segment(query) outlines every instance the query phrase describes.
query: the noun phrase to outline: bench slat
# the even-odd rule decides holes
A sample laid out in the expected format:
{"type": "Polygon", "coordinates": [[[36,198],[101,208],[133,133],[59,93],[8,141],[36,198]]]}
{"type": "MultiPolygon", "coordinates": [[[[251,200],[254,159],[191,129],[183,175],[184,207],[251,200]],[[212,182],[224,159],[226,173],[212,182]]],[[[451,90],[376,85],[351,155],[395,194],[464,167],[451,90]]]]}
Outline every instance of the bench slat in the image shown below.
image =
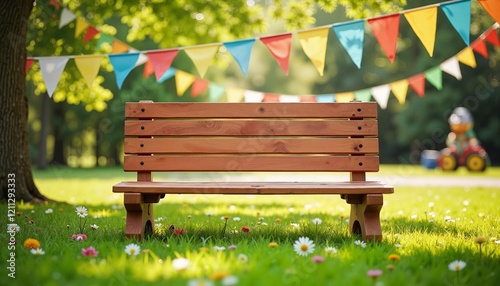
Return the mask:
{"type": "Polygon", "coordinates": [[[281,155],[275,156],[253,155],[231,156],[189,156],[183,155],[173,156],[125,156],[124,161],[124,170],[127,171],[265,171],[340,171],[344,172],[355,171],[375,172],[379,170],[379,160],[378,156],[319,156],[281,155]]]}
{"type": "Polygon", "coordinates": [[[128,102],[125,106],[125,114],[126,118],[185,118],[187,113],[192,118],[375,118],[377,114],[377,106],[372,102],[327,103],[198,103],[152,103],[142,102],[136,103],[128,102]]]}
{"type": "Polygon", "coordinates": [[[393,187],[376,182],[366,181],[368,182],[326,182],[322,183],[314,182],[121,182],[113,187],[113,192],[118,193],[136,192],[147,193],[170,194],[267,194],[271,195],[276,194],[347,194],[351,195],[356,194],[369,194],[374,193],[378,194],[382,193],[387,194],[395,192],[393,187]]]}
{"type": "Polygon", "coordinates": [[[153,153],[158,154],[263,154],[280,153],[305,154],[378,154],[379,147],[377,138],[281,138],[283,139],[254,137],[255,138],[214,138],[197,137],[193,138],[125,138],[124,145],[124,154],[149,154],[153,153]]]}
{"type": "Polygon", "coordinates": [[[125,135],[128,136],[230,136],[378,136],[378,125],[376,120],[358,120],[354,121],[340,120],[302,120],[298,121],[292,120],[200,120],[166,120],[144,121],[134,120],[125,122],[125,135]]]}

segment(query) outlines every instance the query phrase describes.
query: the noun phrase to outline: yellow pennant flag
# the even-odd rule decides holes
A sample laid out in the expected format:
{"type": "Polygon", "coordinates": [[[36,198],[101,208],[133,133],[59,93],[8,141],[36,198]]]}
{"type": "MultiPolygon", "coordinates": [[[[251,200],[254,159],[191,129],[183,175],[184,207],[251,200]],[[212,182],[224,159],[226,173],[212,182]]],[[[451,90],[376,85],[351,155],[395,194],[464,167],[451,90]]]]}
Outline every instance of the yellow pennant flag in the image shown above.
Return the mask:
{"type": "Polygon", "coordinates": [[[75,33],[75,38],[79,36],[81,33],[87,29],[89,25],[85,20],[81,18],[77,18],[76,22],[75,33]]]}
{"type": "Polygon", "coordinates": [[[76,65],[86,82],[89,88],[92,88],[92,84],[94,80],[98,73],[102,59],[105,57],[103,56],[76,56],[74,59],[76,65]]]}
{"type": "Polygon", "coordinates": [[[197,46],[184,49],[187,55],[190,57],[194,64],[201,77],[204,77],[208,69],[209,65],[210,65],[215,54],[218,51],[220,44],[216,44],[212,45],[197,46]]]}
{"type": "Polygon", "coordinates": [[[424,46],[431,57],[433,56],[436,32],[437,20],[437,6],[429,7],[430,8],[421,9],[404,13],[405,18],[407,19],[410,25],[415,33],[421,41],[424,46]]]}
{"type": "Polygon", "coordinates": [[[325,58],[327,46],[328,34],[330,28],[326,28],[318,29],[307,31],[299,32],[297,33],[302,47],[305,53],[310,59],[317,69],[320,75],[323,76],[325,62],[325,58]]]}
{"type": "Polygon", "coordinates": [[[346,93],[341,93],[335,94],[335,102],[349,102],[354,100],[354,93],[352,92],[344,92],[346,93]]]}
{"type": "Polygon", "coordinates": [[[390,82],[390,87],[396,98],[399,102],[399,103],[404,105],[407,94],[409,85],[409,81],[407,79],[403,79],[403,80],[398,81],[391,83],[390,82]]]}
{"type": "Polygon", "coordinates": [[[466,47],[466,48],[459,53],[458,53],[456,57],[460,62],[473,68],[476,68],[477,65],[473,51],[471,47],[466,47]]]}
{"type": "Polygon", "coordinates": [[[177,93],[178,96],[182,96],[195,80],[195,76],[193,76],[193,75],[180,70],[177,70],[175,76],[175,81],[176,85],[177,93]]]}
{"type": "Polygon", "coordinates": [[[243,89],[235,88],[227,88],[226,93],[228,101],[229,102],[241,102],[244,97],[244,91],[243,89]]]}

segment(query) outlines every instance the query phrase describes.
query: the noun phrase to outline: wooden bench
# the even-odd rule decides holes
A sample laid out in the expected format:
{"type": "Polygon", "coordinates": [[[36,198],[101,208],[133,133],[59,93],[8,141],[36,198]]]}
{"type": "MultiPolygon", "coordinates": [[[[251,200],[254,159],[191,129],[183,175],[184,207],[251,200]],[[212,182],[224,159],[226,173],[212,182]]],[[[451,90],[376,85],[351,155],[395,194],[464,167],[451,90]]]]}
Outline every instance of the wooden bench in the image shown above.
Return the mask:
{"type": "Polygon", "coordinates": [[[379,214],[383,205],[383,194],[394,193],[393,187],[374,181],[366,181],[366,173],[379,171],[377,107],[375,102],[324,103],[154,103],[150,101],[142,101],[138,103],[125,103],[124,171],[137,172],[137,181],[121,182],[113,187],[113,192],[124,193],[124,203],[127,214],[125,233],[127,237],[142,240],[145,234],[154,231],[153,205],[167,194],[311,195],[339,194],[351,206],[349,225],[352,234],[361,234],[364,241],[382,240],[382,235],[379,214]],[[293,179],[295,174],[291,173],[289,182],[180,182],[153,181],[153,172],[193,172],[350,172],[350,180],[345,182],[298,182],[293,179]]]}

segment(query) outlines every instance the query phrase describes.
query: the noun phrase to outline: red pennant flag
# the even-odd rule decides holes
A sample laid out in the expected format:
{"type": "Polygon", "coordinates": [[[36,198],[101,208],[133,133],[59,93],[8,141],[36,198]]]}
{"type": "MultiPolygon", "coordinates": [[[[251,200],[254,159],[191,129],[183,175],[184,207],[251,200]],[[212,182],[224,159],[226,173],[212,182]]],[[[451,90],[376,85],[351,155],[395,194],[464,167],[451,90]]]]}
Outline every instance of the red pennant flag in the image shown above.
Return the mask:
{"type": "Polygon", "coordinates": [[[310,96],[304,96],[300,97],[300,102],[306,103],[311,102],[316,102],[316,96],[312,95],[308,95],[310,96]]]}
{"type": "Polygon", "coordinates": [[[471,48],[476,52],[480,54],[485,58],[488,59],[488,53],[486,45],[483,39],[479,38],[471,44],[471,48]]]}
{"type": "Polygon", "coordinates": [[[196,78],[193,83],[191,87],[191,95],[193,98],[198,96],[201,93],[208,88],[209,84],[209,81],[200,78],[196,78]]]}
{"type": "Polygon", "coordinates": [[[285,34],[279,35],[260,38],[260,39],[266,46],[278,63],[285,73],[288,76],[289,64],[289,60],[291,47],[292,35],[290,32],[289,34],[285,34]]]}
{"type": "Polygon", "coordinates": [[[262,102],[279,102],[279,98],[280,96],[279,94],[265,93],[262,102]]]}
{"type": "Polygon", "coordinates": [[[489,42],[495,46],[500,47],[500,41],[498,35],[496,31],[496,29],[492,29],[487,32],[486,31],[485,39],[489,42]]]}
{"type": "Polygon", "coordinates": [[[86,33],[83,39],[83,43],[85,43],[95,37],[99,32],[95,27],[91,26],[89,26],[86,31],[86,33]]]}
{"type": "Polygon", "coordinates": [[[148,60],[145,64],[144,66],[143,77],[146,78],[150,76],[150,75],[154,73],[154,69],[152,63],[148,60]]]}
{"type": "Polygon", "coordinates": [[[158,51],[152,52],[148,52],[147,55],[153,67],[155,72],[156,80],[158,81],[161,77],[170,67],[173,61],[178,53],[178,49],[173,49],[175,50],[158,51]]]}
{"type": "Polygon", "coordinates": [[[55,7],[56,10],[59,10],[61,6],[61,4],[56,0],[50,0],[49,4],[55,7]]]}
{"type": "Polygon", "coordinates": [[[425,78],[424,74],[418,74],[408,79],[409,83],[409,84],[412,88],[420,97],[424,97],[425,93],[425,78]]]}
{"type": "Polygon", "coordinates": [[[368,19],[368,22],[375,37],[383,50],[389,59],[392,64],[394,60],[396,53],[396,46],[398,35],[399,30],[400,14],[392,14],[394,15],[389,15],[371,19],[368,19]]]}
{"type": "Polygon", "coordinates": [[[29,58],[26,60],[25,73],[27,73],[28,72],[34,60],[33,58],[29,58]]]}

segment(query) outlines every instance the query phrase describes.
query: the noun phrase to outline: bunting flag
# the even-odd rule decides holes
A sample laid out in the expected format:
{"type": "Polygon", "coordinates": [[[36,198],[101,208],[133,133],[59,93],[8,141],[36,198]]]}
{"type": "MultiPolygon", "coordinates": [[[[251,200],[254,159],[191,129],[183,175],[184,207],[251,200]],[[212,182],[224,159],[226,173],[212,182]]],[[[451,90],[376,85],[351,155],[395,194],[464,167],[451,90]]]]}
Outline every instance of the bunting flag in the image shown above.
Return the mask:
{"type": "Polygon", "coordinates": [[[500,23],[500,1],[496,0],[478,0],[478,1],[482,6],[497,23],[500,23]]]}
{"type": "Polygon", "coordinates": [[[489,57],[487,49],[486,44],[482,38],[479,39],[473,43],[472,43],[470,47],[476,52],[481,55],[485,58],[488,59],[489,57]]]}
{"type": "Polygon", "coordinates": [[[142,53],[139,51],[131,47],[129,47],[129,49],[128,53],[139,53],[139,57],[136,62],[135,67],[142,65],[143,65],[149,61],[147,54],[142,53]]]}
{"type": "Polygon", "coordinates": [[[201,77],[204,77],[208,69],[208,68],[212,61],[215,54],[218,50],[220,46],[219,44],[212,44],[214,45],[199,46],[187,48],[183,49],[189,57],[190,57],[194,64],[197,70],[201,77]]]}
{"type": "Polygon", "coordinates": [[[129,51],[129,46],[124,43],[116,39],[112,41],[112,54],[118,54],[125,53],[129,51]]]}
{"type": "Polygon", "coordinates": [[[321,94],[316,96],[317,100],[317,102],[325,102],[323,103],[330,102],[334,102],[335,100],[335,95],[333,94],[321,94]]]}
{"type": "Polygon", "coordinates": [[[354,92],[354,99],[357,100],[364,102],[369,102],[371,99],[371,94],[370,89],[362,89],[364,90],[359,90],[354,92]]]}
{"type": "Polygon", "coordinates": [[[193,98],[198,96],[201,93],[207,89],[210,83],[209,81],[198,78],[196,78],[193,83],[191,87],[191,95],[193,98]]]}
{"type": "Polygon", "coordinates": [[[394,14],[371,19],[368,20],[368,22],[374,35],[382,49],[385,53],[389,59],[392,64],[395,58],[396,52],[396,47],[399,30],[400,14],[394,14]]]}
{"type": "Polygon", "coordinates": [[[247,39],[249,40],[244,40],[229,42],[224,43],[225,48],[226,48],[236,61],[238,64],[245,77],[248,76],[248,70],[250,57],[253,46],[255,42],[255,39],[247,39]]]}
{"type": "Polygon", "coordinates": [[[219,101],[219,100],[225,92],[225,87],[217,84],[211,84],[209,87],[209,99],[211,102],[215,102],[219,101]]]}
{"type": "Polygon", "coordinates": [[[332,27],[336,34],[340,42],[358,68],[360,68],[362,59],[364,38],[364,20],[360,20],[358,21],[350,22],[342,24],[337,25],[333,25],[332,27]]]}
{"type": "Polygon", "coordinates": [[[239,88],[229,88],[226,90],[226,94],[228,102],[241,102],[244,97],[244,90],[239,88]]]}
{"type": "Polygon", "coordinates": [[[175,75],[175,81],[177,93],[178,96],[182,96],[195,80],[195,76],[186,72],[179,70],[178,69],[175,75]]]}
{"type": "Polygon", "coordinates": [[[116,77],[116,81],[119,89],[121,89],[124,80],[135,66],[136,61],[139,57],[139,53],[130,53],[128,54],[114,54],[108,56],[112,66],[113,66],[114,72],[116,77]]]}
{"type": "Polygon", "coordinates": [[[264,98],[264,94],[261,92],[254,91],[250,90],[245,90],[244,93],[244,101],[247,102],[262,102],[263,98],[264,98]]]}
{"type": "Polygon", "coordinates": [[[59,28],[61,28],[66,25],[75,20],[76,19],[76,15],[66,8],[63,8],[60,17],[59,28]]]}
{"type": "Polygon", "coordinates": [[[406,99],[409,85],[409,81],[407,79],[403,79],[392,83],[390,84],[390,88],[398,101],[400,104],[404,104],[406,99]]]}
{"type": "Polygon", "coordinates": [[[51,97],[58,83],[62,73],[65,67],[69,57],[56,57],[54,58],[41,58],[38,60],[40,65],[40,71],[41,69],[43,79],[46,86],[47,92],[49,97],[51,97]]]}
{"type": "Polygon", "coordinates": [[[466,48],[456,55],[457,59],[464,64],[469,66],[472,68],[476,68],[477,65],[473,51],[470,47],[466,47],[466,48]]]}
{"type": "Polygon", "coordinates": [[[301,45],[305,53],[317,69],[321,77],[324,72],[325,60],[329,28],[322,28],[306,31],[298,32],[297,34],[301,45]]]}
{"type": "Polygon", "coordinates": [[[29,58],[26,60],[25,71],[26,74],[29,70],[34,60],[35,59],[29,58]]]}
{"type": "Polygon", "coordinates": [[[269,93],[265,93],[264,96],[263,102],[279,102],[280,96],[279,94],[269,93]]]}
{"type": "Polygon", "coordinates": [[[288,75],[289,67],[289,59],[290,55],[291,47],[292,34],[288,34],[284,34],[275,36],[264,37],[260,38],[260,39],[271,53],[287,76],[288,75]]]}
{"type": "Polygon", "coordinates": [[[101,63],[104,56],[100,55],[95,55],[97,56],[90,57],[78,56],[74,58],[75,63],[78,69],[84,78],[89,89],[93,88],[92,87],[92,84],[98,73],[100,66],[101,63]]]}
{"type": "Polygon", "coordinates": [[[94,38],[99,32],[95,27],[91,26],[89,26],[86,31],[83,41],[83,43],[85,43],[90,40],[94,38]]]}
{"type": "Polygon", "coordinates": [[[447,17],[450,22],[459,34],[467,46],[470,42],[470,24],[471,4],[471,0],[465,0],[467,1],[462,1],[446,3],[439,5],[447,17]]]}
{"type": "Polygon", "coordinates": [[[349,102],[354,100],[354,93],[352,92],[346,92],[342,93],[339,93],[335,94],[335,102],[349,102]]]}
{"type": "Polygon", "coordinates": [[[307,95],[309,96],[301,96],[300,98],[300,102],[303,103],[312,103],[317,102],[316,100],[316,96],[312,95],[307,95]]]}
{"type": "Polygon", "coordinates": [[[112,45],[113,39],[113,37],[106,34],[102,34],[101,32],[99,39],[98,38],[97,48],[102,48],[100,47],[104,44],[107,44],[112,45]]]}
{"type": "Polygon", "coordinates": [[[77,37],[86,30],[89,26],[89,25],[85,20],[81,18],[77,18],[76,20],[75,37],[77,37]]]}
{"type": "Polygon", "coordinates": [[[456,79],[461,80],[462,76],[460,68],[458,59],[456,57],[452,57],[439,65],[439,68],[443,71],[455,77],[456,79]]]}
{"type": "Polygon", "coordinates": [[[498,35],[496,31],[496,29],[491,29],[485,33],[485,39],[490,43],[495,46],[500,47],[500,41],[498,35]]]}
{"type": "Polygon", "coordinates": [[[279,94],[279,102],[290,102],[288,103],[295,102],[300,102],[300,97],[299,97],[292,95],[281,94],[280,96],[279,94]]]}
{"type": "Polygon", "coordinates": [[[431,69],[430,69],[425,72],[424,73],[425,78],[438,90],[441,90],[443,86],[442,85],[442,72],[440,68],[439,67],[435,67],[431,69]]]}
{"type": "Polygon", "coordinates": [[[410,12],[403,13],[405,17],[408,21],[413,30],[424,46],[431,57],[433,56],[434,47],[435,41],[437,17],[437,7],[431,7],[429,8],[421,9],[410,12]]]}
{"type": "Polygon", "coordinates": [[[170,67],[173,61],[177,55],[178,54],[178,50],[176,49],[174,50],[159,51],[149,52],[147,54],[148,59],[149,57],[149,62],[153,68],[153,69],[155,73],[157,82],[170,67]]]}
{"type": "Polygon", "coordinates": [[[408,79],[409,81],[409,85],[420,97],[424,97],[425,93],[425,78],[424,74],[418,74],[414,76],[413,76],[408,79]]]}
{"type": "Polygon", "coordinates": [[[171,68],[168,69],[159,80],[157,80],[158,83],[162,83],[167,80],[175,76],[177,71],[177,69],[171,67],[171,68]]]}
{"type": "Polygon", "coordinates": [[[382,109],[386,109],[390,93],[391,90],[389,84],[384,84],[386,85],[382,85],[371,88],[371,93],[373,97],[382,109]]]}

